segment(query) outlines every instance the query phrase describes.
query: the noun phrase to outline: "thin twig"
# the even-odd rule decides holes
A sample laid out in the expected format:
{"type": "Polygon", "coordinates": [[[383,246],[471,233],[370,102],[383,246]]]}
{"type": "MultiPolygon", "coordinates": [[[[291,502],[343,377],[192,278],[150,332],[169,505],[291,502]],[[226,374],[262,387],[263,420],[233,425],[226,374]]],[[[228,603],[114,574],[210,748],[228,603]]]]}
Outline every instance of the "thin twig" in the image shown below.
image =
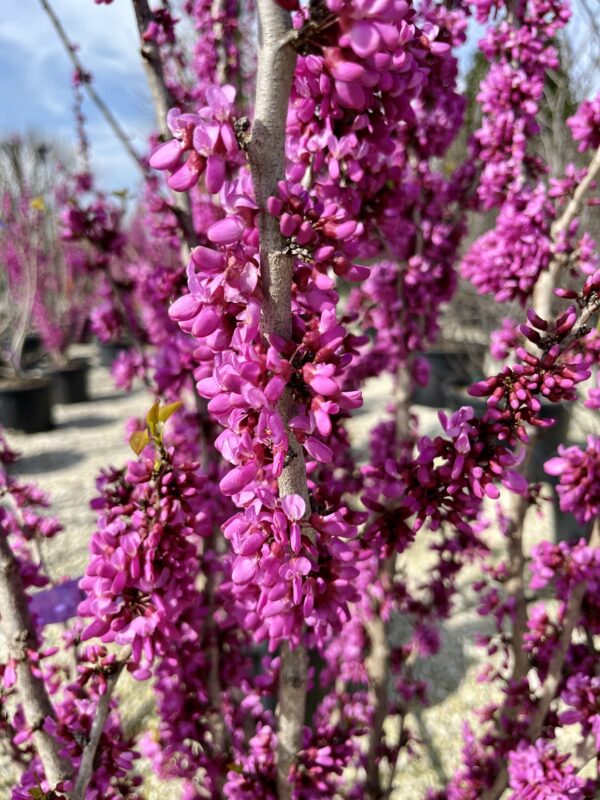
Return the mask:
{"type": "MultiPolygon", "coordinates": [[[[389,710],[390,650],[389,640],[390,636],[389,620],[383,620],[380,607],[374,609],[374,616],[366,626],[370,641],[371,648],[365,664],[369,680],[371,701],[374,711],[368,736],[366,763],[366,797],[370,800],[380,800],[386,795],[380,780],[379,761],[383,735],[383,726],[389,710]]],[[[386,593],[392,590],[396,563],[396,552],[382,564],[382,582],[386,593]]]]}
{"type": "Polygon", "coordinates": [[[147,0],[132,0],[140,39],[140,51],[144,69],[151,94],[158,129],[163,137],[170,138],[171,134],[167,125],[167,112],[177,104],[165,81],[163,63],[158,43],[154,39],[146,40],[143,36],[154,17],[147,0]]]}
{"type": "MultiPolygon", "coordinates": [[[[153,15],[147,0],[132,0],[140,41],[140,52],[145,73],[151,96],[157,127],[162,137],[166,139],[171,138],[171,132],[167,124],[167,114],[170,109],[176,106],[176,100],[167,85],[165,75],[165,69],[159,45],[155,40],[147,41],[143,36],[153,19],[153,15]]],[[[184,239],[184,244],[182,248],[182,256],[185,261],[189,260],[190,249],[198,244],[193,224],[190,200],[187,193],[176,192],[173,200],[168,202],[179,223],[184,239]]]]}

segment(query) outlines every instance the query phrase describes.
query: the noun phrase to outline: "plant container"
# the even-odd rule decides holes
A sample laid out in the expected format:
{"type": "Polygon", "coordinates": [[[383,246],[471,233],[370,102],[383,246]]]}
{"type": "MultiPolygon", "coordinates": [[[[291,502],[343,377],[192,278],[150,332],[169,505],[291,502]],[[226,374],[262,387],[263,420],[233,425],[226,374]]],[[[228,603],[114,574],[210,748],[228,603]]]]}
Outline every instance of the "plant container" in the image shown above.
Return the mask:
{"type": "Polygon", "coordinates": [[[46,378],[26,378],[19,380],[6,380],[0,381],[0,422],[4,427],[30,433],[44,432],[50,430],[54,427],[52,418],[53,390],[52,381],[46,378]]]}
{"type": "Polygon", "coordinates": [[[101,343],[100,348],[100,365],[109,369],[111,368],[113,363],[121,352],[127,351],[132,347],[128,342],[110,342],[106,343],[101,343]]]}
{"type": "Polygon", "coordinates": [[[412,397],[412,403],[437,408],[443,408],[448,407],[449,399],[448,393],[455,384],[462,384],[474,382],[483,377],[483,350],[466,348],[462,350],[441,350],[429,351],[423,354],[429,365],[429,379],[427,385],[415,387],[412,397]]]}
{"type": "Polygon", "coordinates": [[[54,397],[56,403],[63,404],[71,404],[85,402],[89,401],[88,386],[88,375],[90,366],[88,360],[81,358],[71,360],[63,366],[53,368],[50,372],[54,387],[54,397]]]}

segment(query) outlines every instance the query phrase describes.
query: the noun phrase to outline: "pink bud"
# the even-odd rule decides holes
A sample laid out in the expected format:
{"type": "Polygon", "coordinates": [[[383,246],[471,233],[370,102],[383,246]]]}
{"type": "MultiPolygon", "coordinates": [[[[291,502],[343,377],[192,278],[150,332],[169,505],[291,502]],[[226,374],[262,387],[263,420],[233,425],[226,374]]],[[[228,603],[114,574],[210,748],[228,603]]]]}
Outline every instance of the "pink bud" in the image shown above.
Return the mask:
{"type": "Polygon", "coordinates": [[[188,320],[194,317],[198,312],[201,306],[201,302],[198,298],[191,294],[187,294],[177,299],[169,308],[169,317],[176,321],[188,320]]]}
{"type": "Polygon", "coordinates": [[[505,474],[503,481],[502,481],[505,486],[514,492],[521,494],[527,493],[528,483],[525,477],[519,473],[513,470],[509,470],[505,474]]]}
{"type": "Polygon", "coordinates": [[[202,338],[208,336],[216,330],[220,323],[222,318],[217,307],[209,306],[205,306],[196,317],[191,329],[192,335],[198,338],[202,338]]]}
{"type": "Polygon", "coordinates": [[[244,225],[242,221],[239,217],[235,216],[229,216],[213,224],[208,228],[207,237],[211,242],[222,245],[232,244],[240,241],[244,230],[244,225]]]}
{"type": "Polygon", "coordinates": [[[535,327],[542,331],[546,331],[548,327],[548,323],[540,317],[537,314],[532,308],[529,308],[527,312],[527,316],[530,323],[535,327]]]}
{"type": "Polygon", "coordinates": [[[242,543],[239,551],[240,555],[247,556],[254,555],[261,547],[265,540],[264,534],[256,532],[249,535],[242,543]]]}
{"type": "Polygon", "coordinates": [[[170,188],[176,191],[186,191],[196,184],[200,173],[195,169],[191,168],[188,160],[168,178],[167,182],[170,188]]]}
{"type": "Polygon", "coordinates": [[[282,212],[283,207],[283,203],[279,198],[271,196],[267,201],[267,207],[269,212],[274,216],[280,216],[282,212]]]}
{"type": "Polygon", "coordinates": [[[560,477],[563,473],[565,469],[566,463],[564,459],[560,457],[555,457],[545,462],[544,466],[544,470],[547,474],[560,477]]]}
{"type": "Polygon", "coordinates": [[[182,154],[181,145],[177,139],[173,139],[163,144],[162,144],[154,151],[149,160],[149,163],[152,168],[159,170],[172,170],[176,166],[180,159],[182,154]]]}
{"type": "Polygon", "coordinates": [[[209,193],[214,194],[220,191],[223,185],[225,178],[225,163],[224,159],[218,156],[212,155],[208,157],[205,176],[206,187],[209,193]]]}
{"type": "Polygon", "coordinates": [[[324,233],[328,236],[337,240],[341,240],[349,238],[355,231],[357,227],[357,222],[353,220],[349,220],[338,224],[335,223],[327,222],[324,227],[324,233]]]}
{"type": "Polygon", "coordinates": [[[237,558],[232,571],[232,580],[238,584],[245,584],[250,582],[253,578],[256,572],[256,565],[255,561],[249,558],[237,558]]]}
{"type": "Polygon", "coordinates": [[[286,212],[281,215],[280,222],[280,229],[283,236],[288,237],[293,236],[298,228],[298,221],[296,215],[291,215],[286,212]]]}
{"type": "Polygon", "coordinates": [[[316,374],[308,381],[312,389],[317,393],[325,396],[334,395],[339,392],[340,388],[334,379],[322,375],[316,374]]]}
{"type": "Polygon", "coordinates": [[[331,71],[334,77],[335,78],[340,81],[349,82],[360,80],[366,72],[363,66],[355,62],[349,61],[339,61],[331,66],[331,71]]]}
{"type": "Polygon", "coordinates": [[[329,447],[310,435],[305,441],[304,446],[311,457],[320,462],[325,463],[330,463],[332,459],[332,453],[329,447]]]}
{"type": "Polygon", "coordinates": [[[258,471],[258,465],[252,461],[242,466],[236,467],[223,477],[220,483],[220,489],[224,495],[229,496],[236,494],[246,487],[255,477],[258,471]]]}
{"type": "Polygon", "coordinates": [[[380,36],[378,31],[374,24],[365,20],[354,23],[350,32],[350,44],[355,53],[362,58],[366,58],[374,53],[378,48],[381,42],[380,36]]]}
{"type": "Polygon", "coordinates": [[[300,520],[304,516],[306,508],[305,502],[302,497],[296,494],[288,495],[281,498],[281,506],[288,519],[294,522],[300,520]]]}
{"type": "Polygon", "coordinates": [[[192,249],[191,258],[195,265],[204,270],[211,272],[218,272],[223,270],[225,265],[225,259],[223,254],[218,251],[201,246],[192,249]]]}
{"type": "Polygon", "coordinates": [[[472,384],[468,389],[468,394],[475,397],[481,397],[489,395],[492,391],[492,386],[485,380],[472,384]]]}

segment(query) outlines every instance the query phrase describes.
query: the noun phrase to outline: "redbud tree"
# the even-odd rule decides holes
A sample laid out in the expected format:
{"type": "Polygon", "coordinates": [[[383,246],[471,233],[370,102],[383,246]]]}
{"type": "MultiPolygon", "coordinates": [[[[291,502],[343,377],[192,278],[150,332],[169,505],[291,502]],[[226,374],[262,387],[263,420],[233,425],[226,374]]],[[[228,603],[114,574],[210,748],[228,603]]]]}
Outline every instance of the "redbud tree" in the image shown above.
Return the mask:
{"type": "MultiPolygon", "coordinates": [[[[188,0],[179,5],[132,0],[158,130],[144,154],[135,152],[107,107],[107,118],[143,173],[142,191],[130,216],[97,189],[86,161],[57,200],[63,249],[99,287],[89,300],[91,323],[101,340],[127,334],[132,346],[115,362],[114,378],[124,388],[141,377],[156,399],[148,413],[128,424],[132,459],[99,475],[88,566],[69,598],[77,609],[57,619],[51,603],[35,599],[52,582],[38,556],[40,539],[60,534],[60,524],[44,511],[49,499],[6,469],[17,456],[3,440],[0,519],[0,622],[6,643],[2,666],[2,736],[19,773],[10,798],[141,799],[149,770],[156,772],[168,797],[238,800],[389,799],[418,738],[408,719],[410,709],[427,702],[427,688],[412,666],[441,650],[440,626],[454,613],[459,580],[467,564],[486,633],[480,637],[491,700],[465,728],[462,757],[443,787],[427,791],[428,800],[598,798],[600,779],[594,763],[600,742],[600,438],[560,446],[545,465],[575,536],[556,544],[549,529],[532,551],[524,546],[526,513],[547,500],[532,472],[535,446],[554,426],[553,410],[600,406],[600,389],[591,380],[599,364],[600,263],[592,229],[600,159],[600,97],[585,101],[563,125],[581,154],[557,174],[539,153],[540,115],[549,78],[560,68],[560,46],[571,13],[567,0],[313,0],[307,5],[287,0],[188,0]],[[427,382],[426,352],[441,336],[442,312],[457,290],[459,277],[517,312],[491,337],[497,370],[468,389],[474,403],[440,415],[440,434],[424,436],[410,399],[416,386],[427,382]],[[458,159],[447,156],[464,125],[466,101],[459,82],[458,55],[472,20],[484,27],[479,47],[487,65],[476,98],[477,122],[458,159]],[[362,404],[361,386],[386,374],[393,388],[386,416],[372,430],[358,462],[346,426],[362,404]],[[127,670],[139,686],[150,681],[156,704],[152,728],[132,738],[121,718],[119,679],[127,670]],[[401,555],[425,538],[432,565],[418,586],[402,566],[401,555]],[[492,553],[486,522],[496,514],[503,553],[492,553]],[[495,221],[481,237],[469,239],[469,224],[483,214],[495,221]],[[59,652],[48,644],[46,623],[63,621],[59,652]],[[571,746],[556,745],[566,730],[571,746]]],[[[75,65],[75,88],[103,104],[48,0],[42,0],[75,65]]],[[[76,107],[80,149],[86,152],[85,119],[76,107]]],[[[100,26],[102,8],[84,12],[100,26]]]]}

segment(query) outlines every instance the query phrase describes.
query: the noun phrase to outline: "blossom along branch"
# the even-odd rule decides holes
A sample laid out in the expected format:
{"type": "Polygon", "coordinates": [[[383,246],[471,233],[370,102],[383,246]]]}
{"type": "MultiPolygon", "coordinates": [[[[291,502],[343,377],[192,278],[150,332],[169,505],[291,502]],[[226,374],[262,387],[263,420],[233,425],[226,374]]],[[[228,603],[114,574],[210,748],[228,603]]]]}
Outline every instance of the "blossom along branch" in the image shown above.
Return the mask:
{"type": "Polygon", "coordinates": [[[3,533],[0,537],[0,624],[6,640],[10,658],[15,659],[19,697],[23,705],[26,720],[32,735],[46,775],[52,788],[58,787],[70,778],[72,773],[69,763],[62,757],[60,744],[47,728],[48,721],[54,717],[54,711],[43,680],[38,671],[29,660],[36,647],[33,623],[29,613],[27,600],[21,579],[19,568],[6,537],[3,533]]]}
{"type": "Polygon", "coordinates": [[[89,74],[85,69],[77,54],[75,45],[70,41],[62,24],[48,0],[40,0],[40,4],[48,16],[60,39],[66,52],[74,66],[77,74],[80,75],[86,91],[92,101],[96,106],[117,138],[141,170],[142,174],[146,175],[146,168],[141,158],[131,143],[129,138],[112,112],[90,82],[89,74]]]}
{"type": "MultiPolygon", "coordinates": [[[[562,678],[564,665],[571,642],[573,632],[580,622],[581,614],[581,608],[584,597],[589,588],[586,582],[582,581],[572,591],[565,609],[561,634],[548,666],[547,674],[542,685],[536,708],[529,722],[527,733],[531,740],[535,741],[540,735],[547,714],[551,704],[555,700],[557,691],[562,678]]],[[[590,548],[600,548],[600,520],[596,520],[593,525],[589,543],[590,548]]]]}

